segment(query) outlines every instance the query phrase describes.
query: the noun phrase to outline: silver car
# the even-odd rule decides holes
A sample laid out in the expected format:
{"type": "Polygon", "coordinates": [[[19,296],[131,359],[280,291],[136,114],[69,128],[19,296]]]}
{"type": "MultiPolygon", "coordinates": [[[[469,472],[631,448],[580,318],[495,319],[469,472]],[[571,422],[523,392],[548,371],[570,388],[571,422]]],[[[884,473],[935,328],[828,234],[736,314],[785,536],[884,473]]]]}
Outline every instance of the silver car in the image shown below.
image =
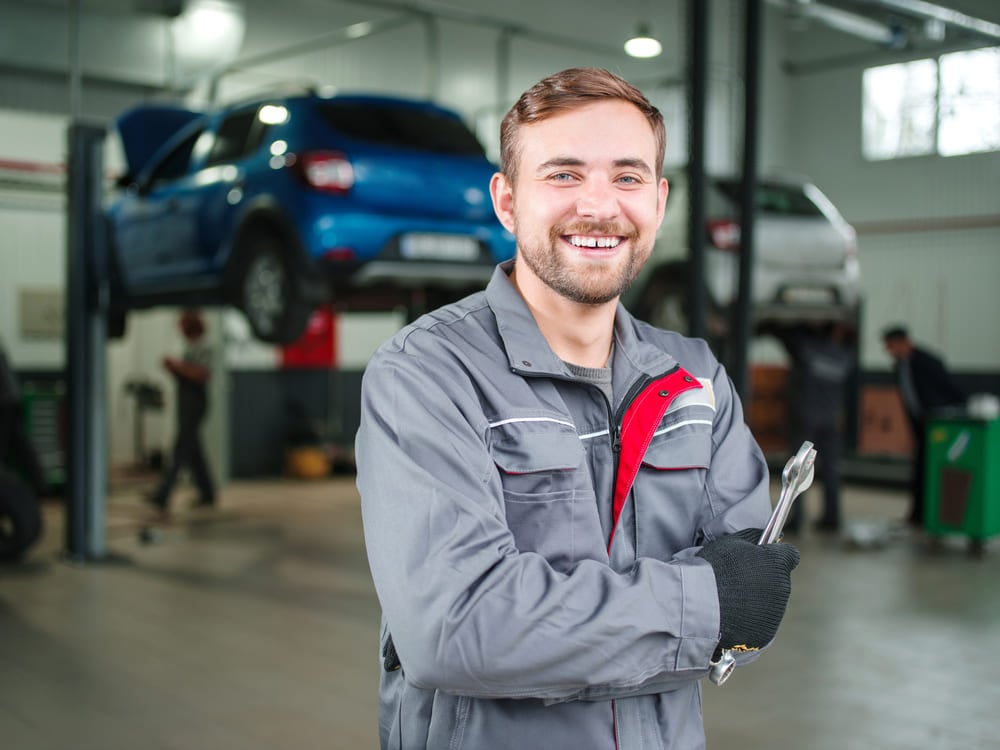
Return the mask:
{"type": "MultiPolygon", "coordinates": [[[[755,256],[752,277],[752,307],[754,326],[777,321],[854,319],[860,300],[860,275],[855,232],[830,201],[815,185],[807,182],[763,178],[758,181],[755,256]]],[[[625,299],[634,313],[659,327],[688,332],[687,302],[690,286],[688,227],[689,196],[684,172],[667,176],[670,186],[665,216],[652,256],[625,299]]],[[[731,309],[737,297],[740,241],[739,208],[740,179],[709,176],[706,180],[705,221],[705,264],[703,280],[708,297],[707,334],[711,340],[727,336],[731,309]]]]}

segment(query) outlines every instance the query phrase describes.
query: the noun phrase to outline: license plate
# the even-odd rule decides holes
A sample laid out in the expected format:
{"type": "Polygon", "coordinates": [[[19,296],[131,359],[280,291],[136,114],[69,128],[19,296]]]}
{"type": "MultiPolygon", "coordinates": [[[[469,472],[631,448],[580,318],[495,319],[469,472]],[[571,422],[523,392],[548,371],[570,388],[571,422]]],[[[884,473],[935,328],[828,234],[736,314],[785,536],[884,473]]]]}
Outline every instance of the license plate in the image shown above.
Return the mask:
{"type": "Polygon", "coordinates": [[[467,262],[476,260],[479,256],[479,243],[472,237],[442,234],[421,234],[415,233],[404,235],[401,239],[400,249],[402,257],[413,260],[438,260],[467,262]]]}
{"type": "Polygon", "coordinates": [[[837,300],[833,291],[828,288],[806,287],[794,287],[786,288],[782,293],[782,301],[787,304],[798,305],[827,305],[832,304],[837,300]]]}

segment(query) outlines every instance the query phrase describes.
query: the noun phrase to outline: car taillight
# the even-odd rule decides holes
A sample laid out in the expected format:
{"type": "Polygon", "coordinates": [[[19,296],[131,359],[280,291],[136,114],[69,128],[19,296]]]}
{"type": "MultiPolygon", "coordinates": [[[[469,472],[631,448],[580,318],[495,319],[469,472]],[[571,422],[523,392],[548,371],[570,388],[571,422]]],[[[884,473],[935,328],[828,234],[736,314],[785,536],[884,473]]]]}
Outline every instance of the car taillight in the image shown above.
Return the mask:
{"type": "Polygon", "coordinates": [[[317,151],[304,153],[298,156],[296,164],[299,173],[308,185],[319,190],[340,193],[345,193],[351,190],[354,183],[354,171],[351,162],[344,154],[337,152],[329,152],[317,151]]]}
{"type": "Polygon", "coordinates": [[[354,260],[356,256],[354,249],[347,247],[335,247],[324,251],[322,257],[326,260],[334,262],[344,262],[354,260]]]}
{"type": "Polygon", "coordinates": [[[708,219],[706,223],[707,236],[712,245],[719,249],[731,251],[735,251],[739,250],[741,231],[740,225],[734,221],[726,219],[708,219]]]}

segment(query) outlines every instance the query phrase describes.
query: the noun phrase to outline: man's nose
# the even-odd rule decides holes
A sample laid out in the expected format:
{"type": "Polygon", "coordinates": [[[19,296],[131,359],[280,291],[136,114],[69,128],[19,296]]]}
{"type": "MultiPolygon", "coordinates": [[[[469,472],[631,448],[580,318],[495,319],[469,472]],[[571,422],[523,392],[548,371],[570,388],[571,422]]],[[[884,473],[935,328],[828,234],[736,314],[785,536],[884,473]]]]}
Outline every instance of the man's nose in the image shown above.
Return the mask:
{"type": "Polygon", "coordinates": [[[605,180],[592,178],[585,181],[581,188],[581,192],[577,200],[577,215],[595,220],[606,220],[614,218],[618,215],[620,209],[617,196],[614,187],[605,180]]]}

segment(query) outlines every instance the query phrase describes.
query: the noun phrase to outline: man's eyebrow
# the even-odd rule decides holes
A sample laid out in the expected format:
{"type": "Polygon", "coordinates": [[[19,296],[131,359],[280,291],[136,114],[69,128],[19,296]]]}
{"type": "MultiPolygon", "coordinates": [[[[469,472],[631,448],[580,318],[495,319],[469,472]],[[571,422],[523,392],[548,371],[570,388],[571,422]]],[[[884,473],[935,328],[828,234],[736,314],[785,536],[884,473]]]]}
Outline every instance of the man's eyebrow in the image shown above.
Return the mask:
{"type": "MultiPolygon", "coordinates": [[[[537,166],[536,171],[540,172],[551,168],[568,167],[580,167],[585,165],[585,161],[576,157],[562,156],[558,156],[547,160],[537,166]]],[[[652,174],[652,169],[644,159],[636,157],[624,158],[613,160],[612,165],[616,168],[629,168],[636,169],[648,174],[652,174]]]]}
{"type": "Polygon", "coordinates": [[[615,167],[619,168],[626,167],[636,169],[651,174],[653,170],[644,159],[635,157],[633,158],[626,158],[615,160],[613,163],[615,167]]]}
{"type": "Polygon", "coordinates": [[[538,165],[536,171],[543,171],[555,167],[578,167],[584,165],[584,160],[574,157],[561,156],[554,157],[538,165]]]}

